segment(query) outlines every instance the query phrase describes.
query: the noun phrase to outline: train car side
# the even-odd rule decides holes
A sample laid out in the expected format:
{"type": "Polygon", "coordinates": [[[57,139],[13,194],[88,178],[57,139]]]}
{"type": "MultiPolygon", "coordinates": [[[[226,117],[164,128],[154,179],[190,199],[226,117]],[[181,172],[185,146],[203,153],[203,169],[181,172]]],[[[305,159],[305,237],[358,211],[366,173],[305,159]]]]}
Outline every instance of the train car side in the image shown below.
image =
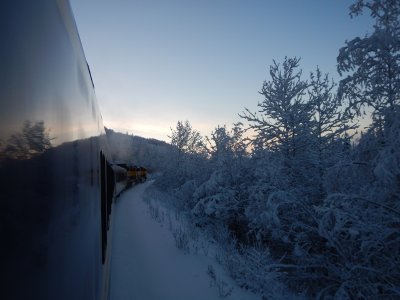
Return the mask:
{"type": "Polygon", "coordinates": [[[5,2],[0,11],[0,36],[2,40],[0,51],[1,78],[0,86],[0,236],[2,240],[0,252],[2,258],[0,299],[107,299],[107,261],[110,230],[112,226],[112,206],[119,182],[115,182],[116,175],[110,163],[110,152],[96,98],[93,84],[68,0],[47,0],[36,2],[17,0],[5,2]]]}

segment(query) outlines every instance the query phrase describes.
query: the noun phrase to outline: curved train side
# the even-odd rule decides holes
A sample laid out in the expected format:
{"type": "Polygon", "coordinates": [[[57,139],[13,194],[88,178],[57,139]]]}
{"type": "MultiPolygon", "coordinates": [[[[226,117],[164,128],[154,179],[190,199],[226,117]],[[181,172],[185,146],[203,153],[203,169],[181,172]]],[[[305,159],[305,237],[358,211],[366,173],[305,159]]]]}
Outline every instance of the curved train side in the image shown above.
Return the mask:
{"type": "Polygon", "coordinates": [[[69,2],[65,0],[46,0],[35,2],[15,0],[2,5],[0,13],[0,35],[2,42],[0,54],[0,236],[2,243],[0,254],[2,258],[0,299],[108,299],[108,287],[110,244],[115,197],[126,187],[147,178],[131,174],[131,170],[113,164],[111,157],[111,147],[108,143],[97,101],[91,75],[82,47],[69,2]]]}

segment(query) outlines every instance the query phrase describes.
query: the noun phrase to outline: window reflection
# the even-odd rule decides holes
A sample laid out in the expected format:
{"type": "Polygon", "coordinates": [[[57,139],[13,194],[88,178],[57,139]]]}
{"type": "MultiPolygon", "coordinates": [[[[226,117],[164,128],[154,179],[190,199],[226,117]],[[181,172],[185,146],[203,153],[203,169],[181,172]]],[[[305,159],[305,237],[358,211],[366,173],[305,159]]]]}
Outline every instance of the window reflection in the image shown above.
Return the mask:
{"type": "MultiPolygon", "coordinates": [[[[2,264],[2,273],[7,274],[5,281],[7,289],[0,292],[0,299],[30,299],[32,294],[38,299],[56,299],[52,293],[58,293],[59,288],[65,293],[70,285],[80,285],[79,281],[66,276],[59,278],[59,273],[77,276],[82,271],[92,267],[100,261],[100,250],[101,241],[97,231],[89,232],[86,228],[100,228],[99,184],[98,156],[100,140],[99,136],[73,140],[57,145],[52,136],[47,122],[26,120],[18,126],[13,134],[6,135],[0,142],[0,180],[1,184],[0,195],[0,235],[1,241],[0,256],[8,258],[2,264]],[[16,297],[3,297],[2,292],[6,295],[15,295],[15,285],[24,286],[24,290],[19,290],[16,297]],[[81,260],[94,257],[90,262],[83,264],[81,260]],[[83,239],[86,244],[82,246],[83,239]]],[[[77,297],[64,297],[72,300],[77,297]]],[[[94,279],[90,284],[96,284],[94,279]]]]}
{"type": "Polygon", "coordinates": [[[55,138],[50,138],[50,130],[45,127],[44,121],[33,122],[27,119],[23,124],[21,131],[15,133],[11,135],[5,143],[0,142],[0,148],[4,159],[10,159],[25,160],[34,157],[43,153],[52,147],[51,141],[55,138]]]}

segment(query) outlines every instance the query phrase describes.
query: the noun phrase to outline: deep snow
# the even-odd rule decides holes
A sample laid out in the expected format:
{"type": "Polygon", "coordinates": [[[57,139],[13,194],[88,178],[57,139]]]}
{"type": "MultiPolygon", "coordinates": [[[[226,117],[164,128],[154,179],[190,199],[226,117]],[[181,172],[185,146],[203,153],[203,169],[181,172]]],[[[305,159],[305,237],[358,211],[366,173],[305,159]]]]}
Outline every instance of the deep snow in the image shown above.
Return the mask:
{"type": "Polygon", "coordinates": [[[148,182],[137,186],[126,191],[118,198],[115,206],[111,256],[110,291],[110,300],[120,300],[135,299],[146,300],[173,300],[220,299],[217,288],[210,285],[210,278],[207,274],[208,265],[212,265],[216,272],[234,287],[233,292],[227,299],[260,299],[254,295],[240,289],[227,277],[213,259],[200,255],[185,254],[176,248],[172,235],[167,228],[162,226],[150,216],[148,205],[143,200],[143,193],[152,182],[148,182]]]}

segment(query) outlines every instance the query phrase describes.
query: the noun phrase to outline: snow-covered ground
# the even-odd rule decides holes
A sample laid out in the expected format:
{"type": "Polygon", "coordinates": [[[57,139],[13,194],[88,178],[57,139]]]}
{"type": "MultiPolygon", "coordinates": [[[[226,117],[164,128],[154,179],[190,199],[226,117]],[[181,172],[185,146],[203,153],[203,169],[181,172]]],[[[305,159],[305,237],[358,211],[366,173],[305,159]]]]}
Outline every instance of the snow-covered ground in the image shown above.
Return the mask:
{"type": "Polygon", "coordinates": [[[242,290],[228,277],[214,259],[201,254],[187,254],[176,248],[174,239],[167,227],[162,225],[151,217],[148,206],[143,199],[144,190],[152,183],[148,182],[130,189],[123,193],[117,201],[115,206],[112,242],[110,284],[110,300],[120,300],[137,299],[144,300],[204,300],[221,299],[217,282],[223,280],[233,292],[225,298],[236,300],[255,300],[260,298],[246,291],[242,290]],[[210,275],[210,266],[217,278],[216,282],[210,275]]]}

